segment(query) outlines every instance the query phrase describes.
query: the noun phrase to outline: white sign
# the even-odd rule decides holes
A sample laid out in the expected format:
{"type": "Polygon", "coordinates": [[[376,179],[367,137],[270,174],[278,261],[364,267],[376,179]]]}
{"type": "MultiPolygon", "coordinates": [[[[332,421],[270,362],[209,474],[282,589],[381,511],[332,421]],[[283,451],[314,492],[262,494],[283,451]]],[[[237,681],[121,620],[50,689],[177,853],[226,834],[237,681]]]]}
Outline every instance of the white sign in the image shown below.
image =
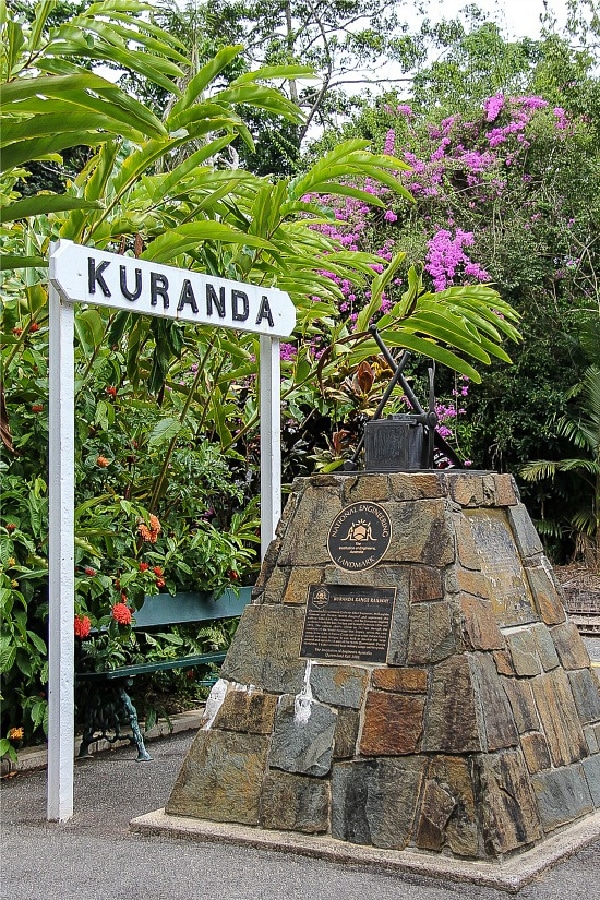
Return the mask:
{"type": "Polygon", "coordinates": [[[65,300],[82,302],[151,315],[173,318],[188,322],[214,325],[271,336],[290,336],[296,324],[296,310],[287,293],[276,288],[266,288],[202,274],[101,251],[63,240],[54,243],[50,262],[50,280],[65,300]]]}
{"type": "Polygon", "coordinates": [[[252,332],[260,334],[261,521],[261,547],[263,556],[276,531],[281,505],[280,446],[280,374],[279,337],[291,335],[296,323],[295,309],[286,292],[208,276],[96,250],[62,240],[50,245],[49,340],[49,643],[48,820],[64,822],[73,814],[74,660],[74,330],[74,302],[80,302],[252,332]]]}

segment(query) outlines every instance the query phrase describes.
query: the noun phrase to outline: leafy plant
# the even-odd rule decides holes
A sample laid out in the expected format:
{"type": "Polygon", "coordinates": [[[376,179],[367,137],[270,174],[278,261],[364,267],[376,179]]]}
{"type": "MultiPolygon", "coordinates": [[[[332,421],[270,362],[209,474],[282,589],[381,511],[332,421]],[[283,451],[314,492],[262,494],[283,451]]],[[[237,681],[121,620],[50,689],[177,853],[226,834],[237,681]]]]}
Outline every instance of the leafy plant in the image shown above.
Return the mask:
{"type": "MultiPolygon", "coordinates": [[[[559,436],[563,436],[583,453],[579,456],[563,458],[555,461],[547,460],[532,461],[521,469],[520,475],[527,480],[536,481],[548,478],[554,479],[558,473],[572,474],[583,485],[583,491],[570,492],[567,515],[570,527],[576,534],[576,545],[590,567],[600,572],[600,365],[595,360],[586,369],[582,381],[566,392],[566,400],[576,400],[575,409],[557,422],[556,431],[559,436]]],[[[600,316],[591,310],[589,316],[581,325],[581,336],[591,358],[597,360],[600,343],[600,316]]],[[[550,524],[562,529],[561,523],[553,516],[550,524]]]]}

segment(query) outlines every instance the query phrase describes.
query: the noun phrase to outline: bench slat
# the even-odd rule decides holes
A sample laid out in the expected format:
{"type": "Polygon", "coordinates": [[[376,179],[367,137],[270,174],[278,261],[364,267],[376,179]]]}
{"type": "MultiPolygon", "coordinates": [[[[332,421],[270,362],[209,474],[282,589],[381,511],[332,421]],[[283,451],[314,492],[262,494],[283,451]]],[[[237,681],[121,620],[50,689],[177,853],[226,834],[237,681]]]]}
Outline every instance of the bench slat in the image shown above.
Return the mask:
{"type": "Polygon", "coordinates": [[[117,669],[97,672],[91,672],[77,673],[78,680],[84,681],[107,681],[131,677],[140,674],[164,671],[182,668],[190,668],[201,665],[224,662],[226,650],[207,652],[207,653],[174,659],[144,662],[121,667],[117,669]]]}
{"type": "Polygon", "coordinates": [[[213,592],[197,592],[179,593],[174,597],[167,593],[146,597],[142,608],[135,612],[135,628],[139,629],[179,624],[209,622],[214,619],[220,619],[241,615],[244,608],[250,601],[252,587],[240,587],[239,592],[229,587],[216,599],[213,592]]]}

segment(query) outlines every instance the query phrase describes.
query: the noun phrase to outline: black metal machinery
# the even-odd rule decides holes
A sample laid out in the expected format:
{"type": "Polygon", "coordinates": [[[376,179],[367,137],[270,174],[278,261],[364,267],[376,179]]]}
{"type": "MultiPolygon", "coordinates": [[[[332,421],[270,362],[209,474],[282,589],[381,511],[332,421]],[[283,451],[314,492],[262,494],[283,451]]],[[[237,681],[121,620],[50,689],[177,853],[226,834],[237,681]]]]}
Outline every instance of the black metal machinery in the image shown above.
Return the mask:
{"type": "Polygon", "coordinates": [[[376,409],[372,419],[365,423],[361,440],[352,456],[343,466],[346,471],[358,470],[358,459],[364,446],[364,470],[373,472],[426,470],[435,468],[436,452],[447,459],[449,467],[462,467],[462,461],[436,430],[438,418],[435,409],[434,380],[434,367],[429,367],[429,402],[427,411],[423,408],[403,373],[411,354],[405,349],[397,360],[387,348],[375,326],[371,326],[370,330],[384,357],[392,369],[393,375],[376,409]],[[380,416],[396,384],[401,384],[409,405],[414,412],[388,415],[385,419],[380,416]]]}

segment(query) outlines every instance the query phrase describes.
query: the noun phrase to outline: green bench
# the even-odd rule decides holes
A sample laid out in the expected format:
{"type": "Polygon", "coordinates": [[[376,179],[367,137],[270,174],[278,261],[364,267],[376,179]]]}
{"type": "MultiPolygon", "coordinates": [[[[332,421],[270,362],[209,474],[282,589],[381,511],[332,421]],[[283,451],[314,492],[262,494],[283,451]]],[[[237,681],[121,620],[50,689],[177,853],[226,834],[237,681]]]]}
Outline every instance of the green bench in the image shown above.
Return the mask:
{"type": "MultiPolygon", "coordinates": [[[[90,687],[83,714],[83,734],[79,758],[90,757],[89,745],[103,739],[111,743],[124,740],[136,745],[138,750],[137,761],[146,761],[152,758],[146,750],[135,707],[127,690],[136,676],[176,669],[186,669],[222,663],[226,654],[225,649],[166,660],[148,661],[97,672],[76,672],[76,683],[90,687]],[[128,722],[131,732],[122,731],[122,722],[128,722]]],[[[218,596],[208,592],[184,593],[176,595],[162,594],[146,597],[143,606],[135,615],[134,630],[149,631],[161,627],[186,624],[206,624],[214,620],[239,616],[250,599],[252,587],[242,587],[238,591],[228,588],[218,596]]]]}

